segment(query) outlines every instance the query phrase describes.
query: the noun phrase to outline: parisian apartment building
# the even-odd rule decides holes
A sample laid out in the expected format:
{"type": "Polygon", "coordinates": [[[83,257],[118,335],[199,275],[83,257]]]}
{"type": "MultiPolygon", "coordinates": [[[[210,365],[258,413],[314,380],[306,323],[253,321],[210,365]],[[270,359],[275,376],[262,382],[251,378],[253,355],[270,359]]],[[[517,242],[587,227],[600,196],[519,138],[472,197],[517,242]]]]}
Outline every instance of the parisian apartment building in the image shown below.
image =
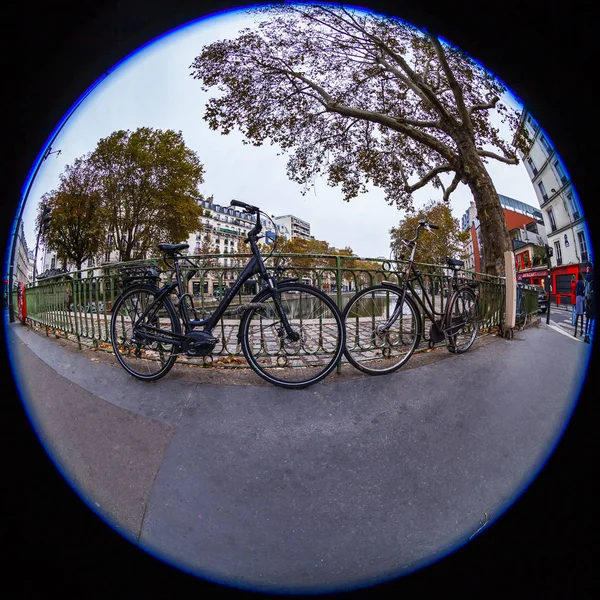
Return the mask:
{"type": "Polygon", "coordinates": [[[15,248],[15,253],[13,257],[13,287],[16,287],[20,282],[26,285],[32,280],[33,272],[32,264],[33,262],[33,253],[29,248],[25,238],[24,225],[20,221],[20,225],[17,229],[15,234],[17,237],[15,248]]]}
{"type": "Polygon", "coordinates": [[[307,222],[293,215],[286,215],[275,217],[276,222],[284,227],[289,231],[292,238],[300,238],[310,240],[311,238],[310,227],[310,223],[307,222]]]}
{"type": "MultiPolygon", "coordinates": [[[[197,297],[202,292],[210,295],[221,289],[231,286],[247,258],[235,258],[231,256],[243,251],[242,241],[255,225],[257,217],[233,207],[220,205],[205,199],[200,204],[203,210],[201,221],[202,226],[200,230],[191,234],[185,241],[189,246],[188,255],[208,254],[215,255],[211,258],[209,268],[200,276],[193,277],[189,282],[190,292],[197,297]]],[[[310,223],[292,215],[286,215],[279,217],[273,217],[273,222],[260,215],[264,234],[269,235],[275,234],[280,240],[286,241],[294,237],[310,238],[310,223]]],[[[119,253],[115,250],[106,252],[102,257],[88,260],[83,268],[94,269],[88,273],[90,277],[100,275],[106,266],[120,261],[119,253]]],[[[57,260],[56,253],[42,248],[40,273],[54,274],[60,266],[57,260]]],[[[250,282],[245,291],[252,294],[256,288],[256,282],[250,282]]],[[[68,265],[68,270],[74,270],[74,265],[68,265]]],[[[106,241],[111,242],[109,233],[106,241]]]]}
{"type": "Polygon", "coordinates": [[[529,112],[524,111],[521,117],[518,134],[525,129],[528,142],[525,151],[518,150],[534,187],[546,224],[548,244],[551,251],[549,276],[552,289],[552,299],[561,303],[574,304],[571,286],[572,276],[578,277],[579,273],[584,273],[593,262],[592,250],[588,228],[581,203],[567,169],[548,137],[529,112]]]}

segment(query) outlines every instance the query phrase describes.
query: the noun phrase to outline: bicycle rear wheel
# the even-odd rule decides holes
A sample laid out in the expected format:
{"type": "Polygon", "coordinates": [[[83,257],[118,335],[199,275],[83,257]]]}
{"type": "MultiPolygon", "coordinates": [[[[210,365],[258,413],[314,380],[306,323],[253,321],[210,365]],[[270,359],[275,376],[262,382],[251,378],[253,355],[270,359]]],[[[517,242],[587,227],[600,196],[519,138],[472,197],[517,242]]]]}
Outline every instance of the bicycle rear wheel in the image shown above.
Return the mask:
{"type": "Polygon", "coordinates": [[[320,381],[334,369],[342,354],[344,337],[342,318],[337,306],[326,294],[315,288],[299,284],[281,285],[276,292],[267,290],[257,295],[252,302],[263,305],[245,312],[240,325],[242,350],[248,362],[255,372],[270,383],[290,389],[306,387],[320,381]],[[282,308],[293,331],[299,335],[297,340],[290,339],[286,334],[275,299],[275,294],[279,295],[282,308]]]}
{"type": "Polygon", "coordinates": [[[379,375],[391,373],[398,369],[408,360],[420,343],[421,335],[421,323],[420,314],[410,295],[405,295],[401,313],[392,324],[389,320],[401,298],[402,290],[379,285],[367,288],[359,292],[350,300],[343,313],[346,339],[344,352],[347,359],[355,368],[370,375],[379,375]]]}
{"type": "Polygon", "coordinates": [[[447,339],[447,349],[452,353],[460,354],[466,352],[472,345],[477,335],[479,323],[479,314],[477,300],[475,294],[469,289],[463,288],[456,291],[451,298],[446,319],[445,332],[447,339]]]}
{"type": "Polygon", "coordinates": [[[158,289],[148,286],[137,286],[125,291],[113,305],[111,321],[111,339],[115,356],[126,371],[138,379],[146,381],[154,381],[166,375],[176,362],[177,344],[153,341],[140,336],[146,326],[161,332],[152,331],[167,337],[171,334],[180,334],[181,330],[178,315],[169,299],[160,300],[151,310],[143,321],[134,326],[144,311],[154,302],[158,289]]]}

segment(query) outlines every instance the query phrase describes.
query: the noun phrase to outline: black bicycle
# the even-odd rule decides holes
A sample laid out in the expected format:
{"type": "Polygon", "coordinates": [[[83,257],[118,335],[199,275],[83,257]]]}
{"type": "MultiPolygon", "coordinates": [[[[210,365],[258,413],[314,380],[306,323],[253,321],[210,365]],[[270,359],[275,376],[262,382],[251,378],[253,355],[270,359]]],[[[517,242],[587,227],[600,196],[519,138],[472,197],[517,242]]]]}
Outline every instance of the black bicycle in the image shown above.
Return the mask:
{"type": "MultiPolygon", "coordinates": [[[[185,260],[194,270],[201,268],[181,253],[189,244],[158,244],[159,250],[164,253],[164,261],[174,272],[174,281],[158,288],[159,272],[153,267],[127,278],[126,288],[113,305],[111,323],[111,338],[114,351],[121,365],[132,375],[140,380],[153,381],[167,374],[176,362],[177,355],[208,356],[220,341],[212,332],[220,320],[230,315],[241,317],[237,331],[237,342],[252,369],[270,383],[287,388],[302,388],[320,381],[332,371],[341,358],[344,345],[344,329],[341,314],[335,303],[323,291],[298,282],[298,278],[279,278],[268,272],[257,245],[262,227],[260,215],[265,214],[257,207],[233,199],[230,204],[256,216],[256,224],[244,240],[250,245],[253,256],[210,316],[204,319],[190,318],[190,311],[196,316],[192,295],[185,291],[180,262],[185,260]],[[265,287],[251,301],[226,312],[232,301],[247,281],[258,276],[265,287]],[[170,295],[178,298],[176,307],[170,295]]],[[[229,319],[228,329],[234,336],[237,320],[229,319]]]]}
{"type": "Polygon", "coordinates": [[[436,309],[436,301],[425,292],[426,288],[421,272],[414,267],[414,258],[418,238],[423,227],[429,231],[440,227],[420,220],[415,237],[411,240],[401,240],[411,254],[400,284],[388,281],[361,290],[351,298],[343,312],[346,334],[344,353],[350,363],[358,369],[371,375],[387,374],[395,371],[405,364],[419,345],[422,336],[423,322],[418,306],[432,323],[429,334],[430,347],[446,338],[447,349],[453,353],[463,353],[471,347],[477,334],[479,321],[476,281],[458,281],[458,270],[465,263],[457,259],[447,258],[448,267],[454,269],[449,281],[448,293],[452,293],[444,311],[436,309]],[[416,292],[413,282],[420,283],[421,294],[416,292]]]}

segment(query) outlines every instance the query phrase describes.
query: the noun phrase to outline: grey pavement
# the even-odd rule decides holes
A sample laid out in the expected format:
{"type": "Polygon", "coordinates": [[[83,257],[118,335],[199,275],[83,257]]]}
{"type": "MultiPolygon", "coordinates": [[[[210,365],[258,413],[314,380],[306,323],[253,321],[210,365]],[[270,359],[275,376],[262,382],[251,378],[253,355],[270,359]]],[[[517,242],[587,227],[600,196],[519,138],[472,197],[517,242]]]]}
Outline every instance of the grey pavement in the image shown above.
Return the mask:
{"type": "Polygon", "coordinates": [[[182,367],[155,383],[142,383],[125,374],[111,355],[73,350],[69,343],[37,333],[17,323],[8,326],[8,341],[14,368],[29,413],[46,448],[71,484],[113,527],[146,550],[183,569],[232,586],[267,591],[328,591],[349,589],[391,578],[430,562],[468,541],[488,518],[492,523],[522,492],[548,458],[570,416],[587,364],[591,347],[542,323],[516,333],[512,341],[490,336],[477,340],[471,351],[457,357],[441,349],[421,358],[415,355],[399,372],[383,377],[368,377],[345,365],[342,376],[335,374],[308,389],[288,391],[267,384],[251,372],[215,374],[213,369],[182,367]]]}

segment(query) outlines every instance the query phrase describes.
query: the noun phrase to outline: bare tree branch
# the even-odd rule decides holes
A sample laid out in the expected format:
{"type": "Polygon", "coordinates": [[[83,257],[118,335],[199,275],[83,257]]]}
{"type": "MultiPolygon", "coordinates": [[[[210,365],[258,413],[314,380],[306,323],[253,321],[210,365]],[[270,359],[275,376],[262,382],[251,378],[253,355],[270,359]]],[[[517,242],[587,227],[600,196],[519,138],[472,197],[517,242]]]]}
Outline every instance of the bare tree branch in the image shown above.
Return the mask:
{"type": "Polygon", "coordinates": [[[381,40],[375,36],[367,34],[372,40],[374,44],[379,47],[398,64],[414,85],[418,87],[426,99],[425,101],[434,108],[443,119],[449,122],[454,122],[454,118],[447,111],[435,93],[427,83],[423,81],[421,77],[416,73],[412,69],[405,59],[397,53],[381,40]]]}
{"type": "Polygon", "coordinates": [[[514,165],[519,164],[518,160],[515,156],[509,157],[503,157],[490,151],[483,150],[478,148],[476,153],[480,156],[491,158],[507,164],[514,165]]]}
{"type": "Polygon", "coordinates": [[[470,133],[473,133],[473,127],[470,118],[470,116],[467,111],[461,86],[458,83],[453,72],[450,68],[438,37],[428,32],[427,36],[434,48],[443,71],[447,79],[457,104],[461,120],[468,129],[470,133]]]}
{"type": "Polygon", "coordinates": [[[448,165],[441,165],[433,169],[419,181],[412,185],[408,185],[406,190],[409,194],[423,187],[433,179],[441,173],[446,172],[450,172],[454,170],[452,166],[448,165]]]}
{"type": "Polygon", "coordinates": [[[485,110],[489,109],[494,108],[499,100],[499,96],[494,96],[489,102],[485,103],[477,104],[469,107],[467,110],[469,117],[471,117],[472,113],[479,110],[485,110]]]}
{"type": "Polygon", "coordinates": [[[331,102],[327,104],[327,109],[342,115],[366,120],[384,125],[398,132],[402,133],[436,151],[443,156],[451,163],[455,158],[453,150],[436,138],[426,133],[404,123],[403,120],[379,113],[371,111],[349,107],[335,102],[331,102]]]}
{"type": "Polygon", "coordinates": [[[451,194],[457,187],[461,180],[461,173],[457,171],[454,176],[453,180],[448,188],[444,190],[443,199],[447,203],[451,194]]]}

